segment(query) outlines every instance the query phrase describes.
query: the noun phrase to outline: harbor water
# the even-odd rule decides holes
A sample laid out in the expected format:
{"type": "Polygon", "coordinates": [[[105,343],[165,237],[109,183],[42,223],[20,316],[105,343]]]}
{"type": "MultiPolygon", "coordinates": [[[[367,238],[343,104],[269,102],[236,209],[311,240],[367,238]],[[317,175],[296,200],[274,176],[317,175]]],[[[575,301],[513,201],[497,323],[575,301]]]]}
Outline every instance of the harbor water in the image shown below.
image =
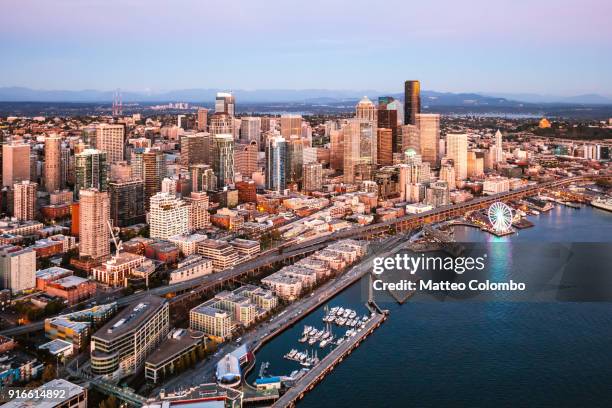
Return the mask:
{"type": "MultiPolygon", "coordinates": [[[[608,406],[612,380],[612,304],[608,301],[568,301],[555,294],[546,300],[518,301],[513,300],[476,301],[418,293],[402,305],[389,301],[388,296],[377,299],[390,313],[390,318],[331,373],[299,402],[299,407],[425,407],[458,406],[482,407],[499,406],[544,406],[549,407],[608,406]]],[[[563,247],[570,248],[570,254],[558,270],[576,268],[577,262],[585,272],[612,273],[612,213],[584,206],[579,210],[557,206],[551,212],[529,217],[536,226],[513,235],[499,238],[469,227],[454,227],[457,241],[481,243],[490,246],[491,278],[520,276],[525,273],[536,274],[550,267],[551,257],[539,255],[537,250],[522,251],[527,247],[546,242],[562,243],[563,247]]],[[[260,362],[269,361],[269,375],[285,375],[300,368],[300,364],[282,358],[291,349],[303,350],[309,346],[297,342],[306,324],[322,329],[323,306],[304,319],[300,324],[275,338],[257,353],[258,364],[248,378],[251,383],[257,378],[260,362]]],[[[349,307],[364,315],[364,286],[364,282],[353,285],[330,301],[329,306],[349,307]]],[[[317,345],[318,357],[325,355],[317,345]]]]}

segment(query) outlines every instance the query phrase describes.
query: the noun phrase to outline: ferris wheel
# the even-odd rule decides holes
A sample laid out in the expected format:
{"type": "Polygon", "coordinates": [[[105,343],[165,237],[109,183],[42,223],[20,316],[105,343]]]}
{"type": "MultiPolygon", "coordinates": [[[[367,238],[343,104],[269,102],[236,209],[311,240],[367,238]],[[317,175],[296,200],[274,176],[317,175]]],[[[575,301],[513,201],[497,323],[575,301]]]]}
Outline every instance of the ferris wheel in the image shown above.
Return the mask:
{"type": "Polygon", "coordinates": [[[513,217],[511,208],[507,205],[501,202],[495,202],[489,207],[488,212],[488,217],[491,224],[494,230],[498,232],[505,232],[509,230],[511,226],[513,217]]]}

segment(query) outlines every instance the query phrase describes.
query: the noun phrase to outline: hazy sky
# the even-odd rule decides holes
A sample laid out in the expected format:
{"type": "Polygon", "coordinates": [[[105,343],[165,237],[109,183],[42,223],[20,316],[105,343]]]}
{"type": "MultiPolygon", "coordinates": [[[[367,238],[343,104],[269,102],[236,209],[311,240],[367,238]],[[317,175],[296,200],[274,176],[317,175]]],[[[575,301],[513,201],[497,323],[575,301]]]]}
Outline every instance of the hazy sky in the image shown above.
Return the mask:
{"type": "Polygon", "coordinates": [[[465,91],[527,92],[561,95],[588,93],[612,94],[612,0],[324,0],[216,0],[3,0],[0,5],[0,86],[24,86],[40,89],[90,89],[163,90],[193,88],[261,89],[266,88],[302,89],[311,88],[400,91],[405,79],[420,79],[424,89],[456,92],[465,91]]]}

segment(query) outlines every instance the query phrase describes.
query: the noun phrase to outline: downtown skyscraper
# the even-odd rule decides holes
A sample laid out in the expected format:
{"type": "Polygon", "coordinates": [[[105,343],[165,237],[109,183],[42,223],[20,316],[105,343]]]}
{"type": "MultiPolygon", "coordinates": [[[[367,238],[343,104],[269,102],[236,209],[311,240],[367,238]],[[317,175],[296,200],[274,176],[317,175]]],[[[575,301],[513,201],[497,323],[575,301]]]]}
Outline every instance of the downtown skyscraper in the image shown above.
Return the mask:
{"type": "Polygon", "coordinates": [[[287,164],[287,141],[281,136],[275,136],[268,139],[265,150],[266,156],[266,189],[276,191],[281,191],[286,188],[287,164]]]}
{"type": "Polygon", "coordinates": [[[417,120],[416,116],[421,110],[420,87],[420,82],[417,80],[409,80],[405,81],[404,104],[404,124],[416,125],[417,120]]]}

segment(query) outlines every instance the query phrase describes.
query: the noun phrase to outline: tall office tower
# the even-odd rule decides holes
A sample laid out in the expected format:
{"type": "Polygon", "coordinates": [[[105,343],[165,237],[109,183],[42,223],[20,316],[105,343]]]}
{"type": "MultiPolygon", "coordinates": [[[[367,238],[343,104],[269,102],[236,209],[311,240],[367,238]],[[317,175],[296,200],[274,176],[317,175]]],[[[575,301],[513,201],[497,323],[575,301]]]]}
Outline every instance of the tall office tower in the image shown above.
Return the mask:
{"type": "Polygon", "coordinates": [[[161,192],[151,197],[150,202],[150,217],[149,221],[151,238],[167,239],[171,236],[185,234],[189,232],[189,209],[187,204],[182,200],[178,198],[173,194],[161,192]]]}
{"type": "Polygon", "coordinates": [[[400,126],[404,124],[404,107],[402,103],[398,100],[392,100],[387,102],[386,107],[387,110],[395,110],[397,113],[397,122],[398,126],[400,126]]]}
{"type": "Polygon", "coordinates": [[[55,136],[49,136],[45,138],[44,147],[44,181],[46,192],[53,192],[59,190],[61,186],[61,137],[55,136]]]}
{"type": "Polygon", "coordinates": [[[233,134],[234,130],[234,121],[233,117],[225,113],[216,113],[212,115],[209,128],[210,134],[214,136],[220,134],[233,134]]]}
{"type": "Polygon", "coordinates": [[[14,202],[14,215],[19,221],[34,220],[36,212],[36,202],[37,184],[27,180],[14,184],[14,190],[13,194],[14,202]]]}
{"type": "Polygon", "coordinates": [[[479,177],[484,175],[484,154],[481,152],[472,151],[468,151],[467,156],[467,177],[479,177]]]}
{"type": "Polygon", "coordinates": [[[440,172],[440,178],[439,176],[440,181],[444,181],[448,184],[449,190],[454,190],[456,187],[456,180],[455,171],[453,165],[449,163],[446,163],[441,165],[440,172]]]}
{"type": "Polygon", "coordinates": [[[199,164],[197,165],[193,165],[189,167],[190,176],[192,184],[192,192],[205,192],[211,190],[215,190],[217,186],[217,180],[213,170],[210,165],[203,165],[199,164]]]}
{"type": "Polygon", "coordinates": [[[34,288],[36,284],[36,253],[31,247],[23,249],[10,245],[4,245],[0,247],[0,289],[9,289],[14,294],[25,290],[34,288]]]}
{"type": "Polygon", "coordinates": [[[143,181],[139,179],[135,179],[129,180],[126,179],[122,180],[109,182],[110,218],[114,227],[125,227],[136,224],[145,222],[144,187],[143,181]]]}
{"type": "Polygon", "coordinates": [[[319,163],[309,163],[303,165],[303,191],[320,191],[322,187],[322,165],[319,163]]]}
{"type": "Polygon", "coordinates": [[[94,260],[102,260],[110,255],[110,232],[109,227],[110,209],[108,193],[104,191],[99,191],[96,189],[81,189],[79,195],[79,255],[82,257],[89,257],[94,260]]]}
{"type": "Polygon", "coordinates": [[[377,144],[378,165],[383,166],[389,166],[393,164],[393,137],[392,130],[387,128],[377,128],[377,144]]]}
{"type": "Polygon", "coordinates": [[[299,136],[302,132],[302,116],[294,114],[283,114],[280,119],[281,123],[281,136],[287,139],[295,135],[299,136]]]}
{"type": "Polygon", "coordinates": [[[495,134],[495,151],[494,162],[495,164],[499,163],[503,161],[503,153],[502,138],[502,134],[498,129],[495,134]]]}
{"type": "Polygon", "coordinates": [[[287,182],[297,183],[302,180],[303,160],[303,143],[301,138],[293,136],[286,141],[287,150],[286,179],[287,182]]]}
{"type": "Polygon", "coordinates": [[[372,170],[375,166],[377,161],[377,147],[375,122],[359,119],[351,119],[343,129],[344,135],[344,155],[343,160],[344,166],[344,181],[347,183],[366,180],[371,178],[372,170]]]}
{"type": "Polygon", "coordinates": [[[234,162],[235,172],[240,174],[244,177],[251,178],[253,173],[257,171],[258,149],[258,144],[254,140],[246,144],[236,144],[234,152],[234,162]]]}
{"type": "Polygon", "coordinates": [[[207,131],[208,113],[208,109],[204,108],[199,108],[197,111],[197,130],[203,132],[207,131]]]}
{"type": "Polygon", "coordinates": [[[108,164],[113,164],[124,160],[125,138],[125,127],[121,125],[101,124],[96,127],[96,146],[98,150],[106,152],[107,156],[108,164]]]}
{"type": "Polygon", "coordinates": [[[3,153],[4,139],[4,135],[1,131],[0,134],[0,186],[3,186],[3,153]]]}
{"type": "Polygon", "coordinates": [[[409,80],[405,82],[404,107],[404,124],[417,125],[416,117],[421,111],[420,86],[420,82],[417,80],[409,80]]]}
{"type": "Polygon", "coordinates": [[[386,109],[387,104],[382,106],[384,107],[379,106],[377,113],[377,122],[378,128],[383,128],[392,130],[392,153],[398,153],[402,152],[402,141],[399,135],[399,131],[397,123],[397,110],[390,110],[386,109]]]}
{"type": "Polygon", "coordinates": [[[158,150],[146,149],[142,154],[142,179],[144,183],[144,191],[145,209],[148,210],[151,197],[161,190],[161,181],[165,178],[166,172],[166,167],[163,152],[158,150]]]}
{"type": "Polygon", "coordinates": [[[82,189],[94,188],[100,191],[107,191],[107,185],[108,168],[107,161],[107,153],[93,149],[86,149],[75,156],[75,166],[76,180],[74,192],[76,200],[79,196],[79,191],[82,189]]]}
{"type": "Polygon", "coordinates": [[[240,140],[245,143],[248,143],[254,141],[258,143],[256,144],[261,144],[261,118],[257,117],[241,117],[240,134],[240,140]]]}
{"type": "Polygon", "coordinates": [[[208,211],[209,205],[209,200],[208,195],[204,192],[192,192],[189,198],[185,198],[189,206],[189,223],[188,227],[190,232],[204,229],[210,226],[210,216],[208,211]]]}
{"type": "Polygon", "coordinates": [[[3,186],[7,187],[11,187],[16,183],[27,180],[30,180],[31,167],[30,166],[30,145],[25,143],[14,142],[12,143],[2,145],[3,171],[3,186]]]}
{"type": "Polygon", "coordinates": [[[210,155],[207,151],[209,147],[208,138],[209,134],[204,132],[181,135],[180,142],[180,164],[187,166],[194,164],[204,164],[210,155]]]}
{"type": "Polygon", "coordinates": [[[287,172],[286,168],[287,164],[287,141],[281,136],[276,136],[269,139],[266,145],[266,181],[266,189],[276,191],[283,191],[286,187],[286,176],[287,172]]]}
{"type": "Polygon", "coordinates": [[[420,146],[420,151],[423,161],[427,162],[434,166],[436,166],[438,162],[438,153],[440,134],[440,114],[417,114],[416,117],[417,126],[419,130],[420,146]]]}
{"type": "Polygon", "coordinates": [[[216,94],[215,107],[215,113],[223,113],[231,116],[235,116],[235,98],[231,93],[219,92],[216,94]]]}
{"type": "Polygon", "coordinates": [[[365,95],[357,104],[355,110],[356,108],[356,118],[367,121],[377,121],[377,112],[376,107],[372,101],[365,95]]]}
{"type": "Polygon", "coordinates": [[[337,130],[330,130],[330,167],[335,170],[342,170],[344,167],[344,129],[339,129],[337,130]]]}
{"type": "Polygon", "coordinates": [[[216,134],[214,138],[214,151],[213,166],[214,172],[217,178],[217,187],[221,189],[234,183],[234,140],[232,134],[216,134]]]}
{"type": "Polygon", "coordinates": [[[453,160],[455,170],[456,180],[465,180],[467,177],[467,134],[446,134],[447,154],[448,157],[453,160]]]}
{"type": "Polygon", "coordinates": [[[66,146],[62,146],[60,149],[60,189],[64,189],[67,187],[67,183],[70,182],[71,184],[75,184],[75,158],[72,154],[70,147],[66,146]]]}
{"type": "Polygon", "coordinates": [[[261,133],[265,132],[274,131],[276,128],[277,122],[277,118],[273,117],[264,116],[260,118],[261,120],[261,133]]]}
{"type": "Polygon", "coordinates": [[[401,135],[402,151],[405,152],[406,150],[411,149],[420,154],[421,150],[420,143],[420,136],[418,128],[416,125],[402,125],[400,128],[401,135]]]}

